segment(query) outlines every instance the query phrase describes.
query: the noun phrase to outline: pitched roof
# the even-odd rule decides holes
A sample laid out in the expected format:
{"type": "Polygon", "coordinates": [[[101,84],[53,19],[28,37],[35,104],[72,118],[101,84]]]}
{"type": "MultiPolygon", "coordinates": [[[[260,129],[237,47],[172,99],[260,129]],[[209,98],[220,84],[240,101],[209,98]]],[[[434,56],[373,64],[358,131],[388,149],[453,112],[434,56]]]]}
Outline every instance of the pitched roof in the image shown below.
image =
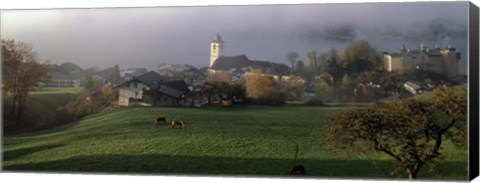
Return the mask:
{"type": "Polygon", "coordinates": [[[321,77],[324,78],[332,78],[333,77],[330,73],[324,71],[320,72],[316,75],[321,77]]]}
{"type": "Polygon", "coordinates": [[[283,64],[276,63],[265,61],[259,61],[255,60],[250,62],[254,63],[250,66],[262,69],[262,71],[266,71],[270,69],[273,73],[274,74],[287,74],[290,72],[290,68],[287,65],[283,64]]]}
{"type": "Polygon", "coordinates": [[[165,82],[161,84],[158,90],[160,92],[176,98],[180,98],[183,95],[189,92],[190,92],[186,84],[183,80],[178,80],[176,81],[171,81],[165,82]]]}
{"type": "Polygon", "coordinates": [[[151,87],[155,87],[157,83],[159,84],[158,91],[165,94],[175,98],[179,98],[190,91],[187,86],[185,82],[186,81],[181,80],[171,81],[164,81],[163,77],[162,77],[157,73],[155,71],[151,71],[139,76],[132,79],[133,80],[126,81],[116,86],[117,87],[121,86],[127,83],[132,81],[136,81],[144,83],[151,87]]]}
{"type": "Polygon", "coordinates": [[[275,63],[267,61],[250,60],[244,55],[240,55],[236,56],[220,56],[214,63],[211,67],[211,69],[218,70],[227,70],[248,67],[258,68],[264,71],[266,71],[270,69],[274,74],[284,74],[289,73],[290,69],[287,65],[283,64],[275,63]]]}
{"type": "Polygon", "coordinates": [[[184,93],[185,95],[185,92],[174,89],[164,85],[161,85],[158,90],[160,92],[166,94],[175,98],[180,98],[184,93]]]}
{"type": "Polygon", "coordinates": [[[177,90],[187,92],[185,91],[189,91],[189,90],[186,84],[183,80],[179,80],[175,81],[170,81],[162,83],[161,85],[163,85],[177,90]]]}
{"type": "Polygon", "coordinates": [[[227,70],[233,68],[238,68],[247,67],[251,64],[249,64],[250,60],[244,55],[239,55],[237,56],[221,56],[218,58],[217,59],[211,67],[211,69],[220,70],[227,70]]]}
{"type": "Polygon", "coordinates": [[[148,72],[135,78],[133,79],[135,79],[146,84],[150,86],[154,86],[156,82],[157,83],[158,83],[162,82],[163,78],[159,74],[154,71],[149,71],[151,72],[148,72]]]}
{"type": "Polygon", "coordinates": [[[121,86],[129,82],[134,81],[138,81],[143,83],[149,86],[150,87],[155,87],[156,83],[161,83],[164,79],[159,74],[154,71],[151,71],[137,77],[135,77],[132,79],[124,82],[116,86],[117,87],[121,86]]]}
{"type": "Polygon", "coordinates": [[[212,40],[212,43],[224,43],[224,42],[221,37],[221,36],[217,31],[216,37],[215,35],[214,40],[212,40]]]}

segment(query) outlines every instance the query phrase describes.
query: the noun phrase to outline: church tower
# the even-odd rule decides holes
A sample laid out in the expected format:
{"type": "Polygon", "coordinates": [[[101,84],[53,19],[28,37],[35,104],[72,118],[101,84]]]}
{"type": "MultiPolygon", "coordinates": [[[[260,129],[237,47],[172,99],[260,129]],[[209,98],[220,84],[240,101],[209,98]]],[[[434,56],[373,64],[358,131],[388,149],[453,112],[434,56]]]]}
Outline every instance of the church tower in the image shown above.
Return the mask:
{"type": "Polygon", "coordinates": [[[209,67],[211,67],[213,65],[217,58],[221,57],[219,56],[224,56],[224,41],[222,40],[219,32],[217,32],[216,36],[215,36],[210,45],[210,62],[209,67]]]}

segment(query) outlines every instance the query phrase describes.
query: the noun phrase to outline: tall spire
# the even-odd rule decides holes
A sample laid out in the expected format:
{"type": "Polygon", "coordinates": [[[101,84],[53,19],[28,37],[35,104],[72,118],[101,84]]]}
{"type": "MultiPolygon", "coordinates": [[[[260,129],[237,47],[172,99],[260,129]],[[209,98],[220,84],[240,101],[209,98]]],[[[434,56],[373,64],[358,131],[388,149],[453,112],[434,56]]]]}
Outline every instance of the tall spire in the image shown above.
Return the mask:
{"type": "Polygon", "coordinates": [[[405,45],[405,43],[406,42],[402,41],[402,46],[400,50],[402,54],[406,54],[408,51],[405,45]]]}
{"type": "Polygon", "coordinates": [[[219,34],[218,30],[217,28],[217,33],[213,40],[212,39],[212,43],[224,43],[224,42],[221,37],[220,32],[219,34]]]}

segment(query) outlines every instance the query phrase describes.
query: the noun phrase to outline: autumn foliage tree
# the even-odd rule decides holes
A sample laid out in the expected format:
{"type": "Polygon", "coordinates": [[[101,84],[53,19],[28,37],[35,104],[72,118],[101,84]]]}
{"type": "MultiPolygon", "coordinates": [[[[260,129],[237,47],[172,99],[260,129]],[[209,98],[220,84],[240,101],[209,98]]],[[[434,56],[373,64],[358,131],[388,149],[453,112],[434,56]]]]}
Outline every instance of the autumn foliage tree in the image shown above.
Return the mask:
{"type": "Polygon", "coordinates": [[[331,102],[333,95],[333,87],[330,85],[323,79],[316,79],[312,81],[313,85],[313,90],[315,94],[315,98],[323,102],[331,102]]]}
{"type": "Polygon", "coordinates": [[[341,57],[341,64],[342,68],[346,70],[349,73],[355,73],[375,70],[381,66],[380,58],[378,57],[376,49],[371,46],[367,41],[355,41],[348,45],[344,50],[341,57]]]}
{"type": "Polygon", "coordinates": [[[270,105],[279,105],[285,103],[286,96],[285,93],[281,92],[280,84],[276,82],[272,76],[263,74],[259,71],[254,71],[245,75],[245,79],[246,97],[255,103],[270,105]]]}
{"type": "Polygon", "coordinates": [[[287,99],[290,100],[300,100],[303,95],[304,95],[305,91],[305,86],[304,88],[305,82],[300,76],[290,75],[292,76],[287,77],[280,82],[281,90],[281,91],[287,95],[287,99]]]}
{"type": "Polygon", "coordinates": [[[49,73],[49,68],[47,64],[42,64],[37,61],[37,54],[34,52],[31,44],[20,42],[16,42],[13,40],[2,40],[2,77],[3,91],[11,95],[13,100],[9,116],[13,118],[18,129],[22,115],[27,107],[28,95],[33,88],[37,87],[40,82],[44,82],[48,79],[49,73]]]}
{"type": "Polygon", "coordinates": [[[418,173],[424,165],[429,165],[433,166],[433,160],[441,156],[441,148],[446,138],[450,138],[455,144],[461,147],[466,147],[466,126],[467,106],[466,91],[461,94],[454,95],[452,91],[445,87],[441,87],[435,91],[436,96],[434,101],[409,99],[376,104],[365,107],[350,110],[342,112],[326,117],[325,120],[330,126],[327,131],[326,136],[326,142],[334,149],[343,149],[350,153],[367,153],[373,151],[378,151],[386,154],[396,160],[397,166],[397,171],[405,172],[411,180],[416,178],[418,173]]]}

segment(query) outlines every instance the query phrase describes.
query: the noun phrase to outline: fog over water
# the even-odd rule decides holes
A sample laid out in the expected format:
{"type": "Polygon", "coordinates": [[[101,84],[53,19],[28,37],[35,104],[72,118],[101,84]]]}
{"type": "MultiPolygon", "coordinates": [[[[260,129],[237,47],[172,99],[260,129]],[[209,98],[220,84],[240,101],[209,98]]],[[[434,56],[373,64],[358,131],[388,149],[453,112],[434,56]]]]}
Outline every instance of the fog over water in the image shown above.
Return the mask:
{"type": "Polygon", "coordinates": [[[218,30],[225,42],[225,54],[230,56],[244,54],[252,60],[263,60],[287,64],[286,54],[290,51],[298,52],[302,60],[306,60],[306,53],[311,50],[326,52],[333,46],[340,51],[353,40],[368,40],[379,52],[386,51],[398,51],[403,42],[411,49],[417,49],[421,43],[430,48],[451,46],[459,49],[462,55],[460,71],[466,73],[467,49],[468,2],[419,2],[417,3],[372,3],[340,4],[284,5],[188,7],[128,8],[89,9],[21,10],[1,11],[1,39],[12,39],[32,43],[41,60],[49,60],[53,63],[73,62],[84,68],[97,65],[104,69],[118,63],[121,68],[146,67],[150,70],[160,63],[172,63],[189,64],[199,67],[207,66],[209,62],[209,44],[218,30]]]}

